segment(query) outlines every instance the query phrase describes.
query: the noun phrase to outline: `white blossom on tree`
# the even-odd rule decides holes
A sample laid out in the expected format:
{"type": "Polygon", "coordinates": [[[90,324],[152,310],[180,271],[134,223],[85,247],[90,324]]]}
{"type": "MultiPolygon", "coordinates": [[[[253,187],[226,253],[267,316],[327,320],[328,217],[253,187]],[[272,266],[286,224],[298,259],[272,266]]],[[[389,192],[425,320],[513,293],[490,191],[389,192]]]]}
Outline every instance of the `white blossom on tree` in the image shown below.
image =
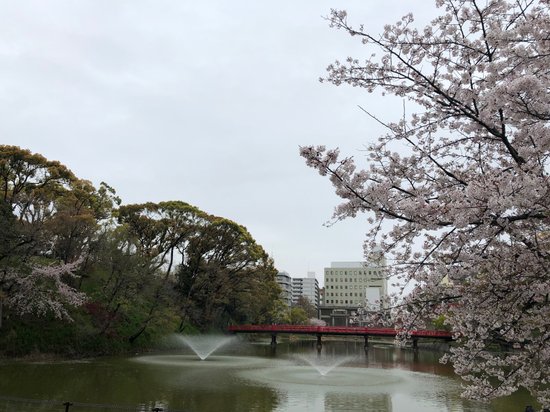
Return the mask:
{"type": "Polygon", "coordinates": [[[82,258],[72,263],[51,265],[31,265],[31,269],[26,273],[11,267],[2,273],[2,283],[7,286],[4,295],[4,304],[21,315],[30,314],[37,316],[43,316],[50,314],[59,319],[72,320],[68,311],[68,307],[81,305],[85,300],[85,295],[69,285],[66,280],[70,278],[76,278],[75,272],[82,262],[82,258]]]}
{"type": "Polygon", "coordinates": [[[335,210],[336,220],[368,213],[371,226],[364,249],[371,250],[376,241],[392,259],[391,274],[416,286],[413,293],[404,297],[396,316],[406,330],[424,326],[427,321],[443,315],[459,344],[444,359],[452,362],[456,372],[466,380],[465,396],[481,400],[507,395],[522,386],[528,389],[544,407],[550,407],[550,184],[549,180],[550,130],[550,17],[548,0],[436,0],[443,13],[424,29],[415,29],[412,13],[392,25],[387,25],[380,36],[368,33],[362,25],[355,29],[348,22],[346,12],[333,10],[329,18],[331,26],[346,31],[365,45],[367,59],[350,58],[330,65],[325,80],[336,85],[347,84],[404,98],[417,113],[399,115],[394,123],[372,116],[387,127],[388,133],[369,146],[366,169],[357,168],[355,159],[341,156],[338,149],[308,146],[300,149],[308,164],[329,178],[343,201],[335,210]]]}

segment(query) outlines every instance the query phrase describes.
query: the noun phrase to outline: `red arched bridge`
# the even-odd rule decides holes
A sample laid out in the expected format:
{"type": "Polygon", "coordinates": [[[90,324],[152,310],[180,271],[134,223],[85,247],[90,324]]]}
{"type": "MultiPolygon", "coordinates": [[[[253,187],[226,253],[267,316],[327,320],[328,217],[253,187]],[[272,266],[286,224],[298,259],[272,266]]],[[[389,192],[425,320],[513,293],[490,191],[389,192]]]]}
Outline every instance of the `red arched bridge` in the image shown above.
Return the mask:
{"type": "MultiPolygon", "coordinates": [[[[228,327],[228,331],[234,333],[259,333],[270,334],[272,339],[271,342],[273,346],[277,343],[276,338],[277,334],[302,334],[315,335],[317,338],[317,343],[320,348],[323,335],[336,335],[363,336],[365,340],[365,348],[368,348],[368,340],[369,336],[385,337],[394,337],[401,331],[391,328],[350,327],[338,326],[317,326],[289,325],[283,324],[281,325],[236,325],[228,327]]],[[[450,340],[454,339],[449,331],[435,330],[416,330],[408,332],[413,343],[413,347],[417,348],[417,343],[419,338],[450,340]]]]}

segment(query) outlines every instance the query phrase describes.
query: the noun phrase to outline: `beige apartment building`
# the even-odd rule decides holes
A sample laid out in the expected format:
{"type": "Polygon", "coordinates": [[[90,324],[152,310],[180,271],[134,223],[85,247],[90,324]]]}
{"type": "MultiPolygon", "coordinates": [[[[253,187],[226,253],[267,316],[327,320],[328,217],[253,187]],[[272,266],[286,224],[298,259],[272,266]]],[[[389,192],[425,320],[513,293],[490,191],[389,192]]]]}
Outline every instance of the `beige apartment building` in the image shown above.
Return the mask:
{"type": "Polygon", "coordinates": [[[331,325],[347,325],[349,315],[361,306],[375,310],[379,309],[382,301],[388,294],[388,285],[386,273],[386,260],[382,258],[375,263],[363,262],[332,262],[330,267],[324,269],[324,281],[325,289],[323,306],[320,311],[321,318],[331,325]],[[336,319],[341,316],[341,320],[336,319]]]}

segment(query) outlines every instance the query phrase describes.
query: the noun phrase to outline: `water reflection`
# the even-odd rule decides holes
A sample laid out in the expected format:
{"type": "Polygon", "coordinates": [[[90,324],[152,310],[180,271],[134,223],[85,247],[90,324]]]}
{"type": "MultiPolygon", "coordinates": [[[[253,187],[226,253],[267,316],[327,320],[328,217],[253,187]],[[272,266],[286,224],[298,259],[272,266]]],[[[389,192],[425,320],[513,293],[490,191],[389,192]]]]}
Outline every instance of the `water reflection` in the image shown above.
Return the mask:
{"type": "MultiPolygon", "coordinates": [[[[308,410],[310,403],[322,406],[316,410],[335,411],[361,411],[365,410],[388,411],[445,411],[448,396],[458,399],[459,395],[458,383],[452,379],[403,370],[386,368],[369,368],[353,366],[340,367],[323,376],[306,366],[294,365],[281,361],[278,365],[262,370],[248,370],[240,372],[240,376],[253,382],[262,384],[286,395],[279,410],[284,411],[297,411],[308,410]],[[406,400],[402,406],[394,408],[393,398],[406,400]]],[[[454,406],[452,410],[458,412],[466,409],[454,406]]],[[[477,405],[476,410],[490,410],[477,405]]]]}
{"type": "MultiPolygon", "coordinates": [[[[148,411],[159,404],[169,409],[192,412],[245,411],[279,412],[300,411],[351,411],[410,412],[451,411],[455,412],[480,411],[516,412],[532,401],[523,392],[490,405],[473,404],[460,398],[460,384],[449,366],[438,363],[440,353],[396,348],[384,345],[373,345],[366,354],[361,342],[326,341],[321,356],[317,356],[315,341],[301,341],[279,344],[275,354],[267,343],[254,345],[244,343],[222,348],[202,362],[191,350],[126,358],[101,359],[88,362],[18,363],[8,362],[0,365],[0,410],[59,411],[59,405],[29,403],[23,407],[14,407],[13,402],[2,402],[2,395],[37,400],[53,400],[96,404],[133,405],[135,410],[148,411]],[[327,365],[331,368],[324,376],[303,359],[327,365]]],[[[70,412],[107,411],[113,409],[80,406],[70,412]]]]}
{"type": "Polygon", "coordinates": [[[381,411],[393,411],[391,397],[387,394],[383,394],[359,395],[352,398],[341,393],[327,393],[324,398],[324,409],[320,410],[331,411],[381,411]]]}

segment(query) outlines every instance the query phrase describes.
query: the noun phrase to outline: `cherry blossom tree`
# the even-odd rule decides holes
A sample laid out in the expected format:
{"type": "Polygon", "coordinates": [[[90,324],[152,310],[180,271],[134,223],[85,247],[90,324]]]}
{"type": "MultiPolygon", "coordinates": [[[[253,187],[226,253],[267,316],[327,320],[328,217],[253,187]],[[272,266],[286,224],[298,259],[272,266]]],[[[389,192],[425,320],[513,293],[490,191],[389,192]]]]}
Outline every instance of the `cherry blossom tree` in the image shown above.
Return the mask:
{"type": "Polygon", "coordinates": [[[16,146],[0,145],[0,327],[3,305],[20,315],[42,316],[48,314],[60,319],[70,320],[68,308],[82,304],[84,295],[75,289],[75,271],[84,263],[84,257],[89,255],[90,244],[95,240],[102,223],[109,221],[113,205],[119,201],[113,189],[103,182],[98,190],[89,182],[78,178],[65,166],[59,162],[49,160],[41,155],[16,146]]]}
{"type": "Polygon", "coordinates": [[[35,264],[31,266],[30,270],[12,268],[5,268],[2,272],[2,283],[5,287],[4,294],[4,304],[20,315],[30,314],[36,316],[43,316],[50,314],[59,319],[72,321],[67,308],[73,306],[80,306],[85,300],[85,295],[69,285],[65,279],[78,277],[75,272],[84,260],[80,259],[68,264],[41,265],[35,264]]]}
{"type": "Polygon", "coordinates": [[[392,25],[387,25],[381,35],[370,34],[363,26],[351,27],[345,11],[333,10],[329,17],[330,25],[349,33],[365,45],[367,59],[350,58],[330,65],[325,81],[337,85],[346,84],[403,98],[407,108],[413,107],[416,113],[399,115],[393,122],[364,110],[389,131],[368,147],[364,168],[357,167],[355,158],[341,156],[338,149],[308,146],[300,149],[308,164],[330,179],[343,202],[335,208],[334,218],[341,219],[367,212],[370,225],[365,251],[380,243],[392,263],[388,271],[403,284],[414,284],[414,292],[404,297],[396,310],[398,326],[410,331],[437,317],[444,317],[458,343],[444,359],[452,362],[457,373],[466,381],[465,396],[485,400],[509,394],[524,386],[546,407],[550,407],[550,176],[550,121],[550,1],[544,0],[436,0],[442,14],[423,29],[415,28],[412,13],[392,25]]]}

